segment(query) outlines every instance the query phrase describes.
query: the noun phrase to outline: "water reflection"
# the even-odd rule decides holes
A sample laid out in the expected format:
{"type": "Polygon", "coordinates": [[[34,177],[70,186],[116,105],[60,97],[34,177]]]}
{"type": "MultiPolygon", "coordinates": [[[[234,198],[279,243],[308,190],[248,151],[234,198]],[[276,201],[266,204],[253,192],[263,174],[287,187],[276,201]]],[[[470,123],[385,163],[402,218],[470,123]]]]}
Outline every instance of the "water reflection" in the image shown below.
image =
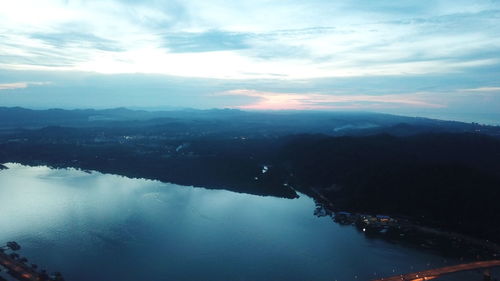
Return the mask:
{"type": "Polygon", "coordinates": [[[441,257],[378,240],[367,239],[353,228],[337,225],[327,217],[319,218],[312,215],[315,205],[311,199],[304,196],[293,200],[187,187],[146,180],[72,170],[56,170],[45,167],[28,167],[16,164],[7,164],[8,170],[0,171],[0,241],[16,240],[24,246],[23,254],[35,262],[63,273],[67,280],[162,280],[254,280],[367,280],[380,276],[417,270],[444,265],[441,257]]]}

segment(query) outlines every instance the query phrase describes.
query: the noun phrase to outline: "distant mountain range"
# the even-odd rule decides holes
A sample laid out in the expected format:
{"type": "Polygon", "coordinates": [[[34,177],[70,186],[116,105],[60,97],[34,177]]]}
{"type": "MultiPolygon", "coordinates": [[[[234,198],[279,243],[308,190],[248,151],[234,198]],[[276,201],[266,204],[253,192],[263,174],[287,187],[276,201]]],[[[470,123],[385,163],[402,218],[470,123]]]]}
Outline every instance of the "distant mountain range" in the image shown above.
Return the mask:
{"type": "Polygon", "coordinates": [[[500,136],[500,126],[492,126],[469,123],[422,118],[363,112],[317,112],[313,111],[253,112],[230,109],[220,109],[204,110],[188,109],[165,111],[132,110],[124,108],[119,108],[99,110],[90,109],[80,110],[66,110],[60,109],[34,110],[17,107],[0,107],[0,129],[14,129],[19,128],[32,129],[50,126],[81,127],[148,127],[172,124],[183,127],[191,131],[198,129],[210,134],[229,134],[234,135],[243,134],[276,136],[305,133],[317,133],[335,136],[352,135],[370,135],[384,133],[400,136],[412,135],[427,132],[452,132],[456,133],[471,132],[478,132],[494,136],[500,136]],[[211,128],[208,132],[205,128],[211,128]]]}

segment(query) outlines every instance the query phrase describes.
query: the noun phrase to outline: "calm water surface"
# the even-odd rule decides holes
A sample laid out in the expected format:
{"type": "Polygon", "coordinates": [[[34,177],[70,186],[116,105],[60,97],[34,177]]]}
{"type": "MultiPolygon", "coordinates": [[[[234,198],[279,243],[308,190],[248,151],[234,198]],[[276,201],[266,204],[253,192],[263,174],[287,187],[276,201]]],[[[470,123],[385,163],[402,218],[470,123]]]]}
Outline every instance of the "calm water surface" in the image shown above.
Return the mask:
{"type": "MultiPolygon", "coordinates": [[[[353,227],[337,225],[328,217],[313,217],[314,201],[304,195],[294,200],[250,195],[218,190],[209,190],[97,173],[87,173],[71,169],[57,170],[44,167],[28,167],[16,164],[6,164],[11,169],[0,171],[0,243],[15,240],[23,246],[21,253],[31,261],[53,271],[61,271],[68,281],[100,280],[105,281],[126,280],[171,281],[196,280],[214,281],[309,280],[369,280],[378,276],[387,276],[420,269],[446,265],[441,257],[380,240],[367,238],[353,227]]],[[[455,262],[448,259],[447,264],[455,262]]]]}

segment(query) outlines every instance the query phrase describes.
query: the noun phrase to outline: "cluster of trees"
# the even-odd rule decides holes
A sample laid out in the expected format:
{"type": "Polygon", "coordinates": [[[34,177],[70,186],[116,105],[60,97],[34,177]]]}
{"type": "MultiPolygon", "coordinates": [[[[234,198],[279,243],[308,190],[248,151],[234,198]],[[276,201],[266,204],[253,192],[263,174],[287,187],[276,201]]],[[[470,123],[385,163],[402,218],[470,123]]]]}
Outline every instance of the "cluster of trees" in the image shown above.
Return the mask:
{"type": "Polygon", "coordinates": [[[292,140],[281,152],[280,163],[288,163],[294,176],[292,181],[299,190],[313,196],[312,188],[318,190],[338,208],[362,212],[409,216],[437,226],[443,226],[479,237],[499,240],[500,234],[500,186],[500,140],[482,135],[466,134],[428,134],[402,138],[385,135],[365,137],[350,137],[336,138],[320,136],[303,136],[292,140]]]}

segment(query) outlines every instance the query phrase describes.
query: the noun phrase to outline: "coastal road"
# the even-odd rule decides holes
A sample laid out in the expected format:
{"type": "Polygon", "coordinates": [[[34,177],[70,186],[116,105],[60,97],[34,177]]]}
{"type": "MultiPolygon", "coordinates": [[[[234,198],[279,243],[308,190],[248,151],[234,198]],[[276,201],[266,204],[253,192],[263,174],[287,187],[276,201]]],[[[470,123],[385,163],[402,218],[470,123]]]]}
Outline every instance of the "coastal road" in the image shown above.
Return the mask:
{"type": "Polygon", "coordinates": [[[423,271],[405,274],[384,278],[373,280],[374,281],[418,281],[431,280],[437,278],[442,275],[454,273],[464,271],[487,268],[495,267],[500,266],[500,260],[492,260],[490,261],[485,261],[469,263],[445,267],[423,271]]]}

